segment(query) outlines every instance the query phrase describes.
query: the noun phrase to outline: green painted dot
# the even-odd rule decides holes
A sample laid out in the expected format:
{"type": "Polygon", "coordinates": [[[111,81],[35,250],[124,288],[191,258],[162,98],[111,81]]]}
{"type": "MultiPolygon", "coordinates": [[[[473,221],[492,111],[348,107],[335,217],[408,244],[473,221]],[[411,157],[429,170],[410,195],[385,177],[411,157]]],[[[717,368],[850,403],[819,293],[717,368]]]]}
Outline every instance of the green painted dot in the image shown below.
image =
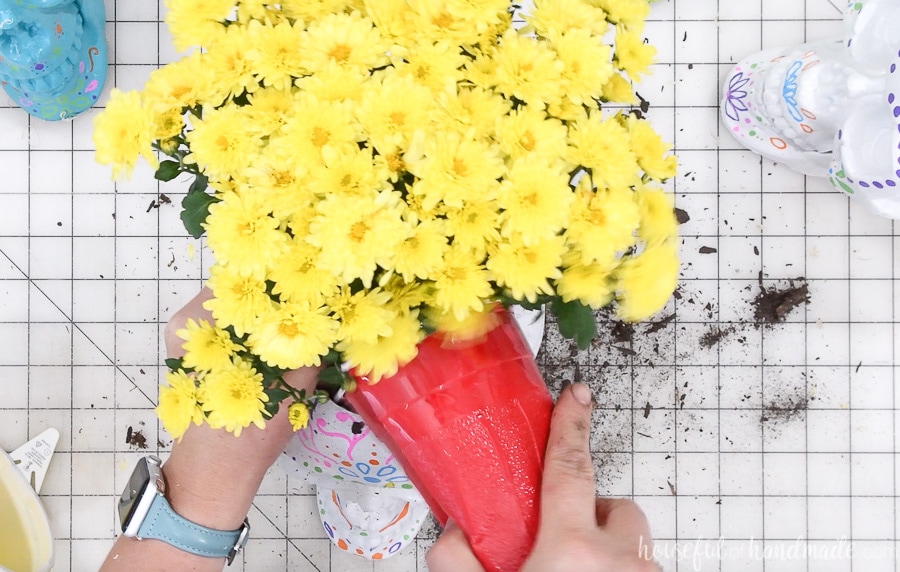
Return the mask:
{"type": "Polygon", "coordinates": [[[368,534],[366,532],[362,531],[358,534],[360,534],[360,536],[368,536],[368,534]]]}
{"type": "Polygon", "coordinates": [[[338,480],[344,480],[344,477],[340,475],[334,475],[334,478],[338,480]]]}
{"type": "Polygon", "coordinates": [[[409,536],[408,535],[404,535],[403,538],[404,542],[405,541],[409,540],[409,536]]]}
{"type": "Polygon", "coordinates": [[[324,515],[325,513],[324,509],[321,509],[320,512],[320,514],[324,515]]]}
{"type": "Polygon", "coordinates": [[[754,136],[756,135],[756,131],[755,130],[751,130],[749,133],[749,135],[754,136]]]}
{"type": "Polygon", "coordinates": [[[759,64],[755,63],[750,65],[751,69],[754,69],[758,67],[758,65],[759,64]]]}
{"type": "Polygon", "coordinates": [[[304,462],[303,465],[304,467],[308,467],[309,465],[309,463],[308,462],[304,462]]]}
{"type": "Polygon", "coordinates": [[[323,472],[321,468],[321,467],[316,466],[314,470],[318,473],[322,473],[323,472]]]}
{"type": "Polygon", "coordinates": [[[407,489],[411,489],[413,488],[411,484],[404,484],[400,486],[402,487],[400,488],[407,489]]]}

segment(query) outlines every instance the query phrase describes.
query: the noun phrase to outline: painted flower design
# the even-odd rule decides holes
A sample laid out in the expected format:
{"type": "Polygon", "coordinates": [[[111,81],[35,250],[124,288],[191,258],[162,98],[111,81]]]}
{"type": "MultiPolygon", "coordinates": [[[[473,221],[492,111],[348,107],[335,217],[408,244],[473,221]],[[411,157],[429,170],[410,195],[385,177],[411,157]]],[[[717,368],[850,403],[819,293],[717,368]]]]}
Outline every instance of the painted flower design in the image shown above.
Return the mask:
{"type": "Polygon", "coordinates": [[[742,88],[750,81],[750,77],[744,77],[743,72],[739,71],[731,77],[725,95],[725,111],[727,116],[734,121],[739,121],[739,113],[748,111],[748,108],[744,100],[748,95],[747,91],[742,88]]]}
{"type": "Polygon", "coordinates": [[[397,471],[396,467],[389,465],[376,469],[365,463],[359,462],[353,468],[339,467],[339,471],[344,475],[351,478],[361,479],[368,483],[376,484],[387,483],[406,483],[409,479],[403,474],[395,475],[397,471]]]}

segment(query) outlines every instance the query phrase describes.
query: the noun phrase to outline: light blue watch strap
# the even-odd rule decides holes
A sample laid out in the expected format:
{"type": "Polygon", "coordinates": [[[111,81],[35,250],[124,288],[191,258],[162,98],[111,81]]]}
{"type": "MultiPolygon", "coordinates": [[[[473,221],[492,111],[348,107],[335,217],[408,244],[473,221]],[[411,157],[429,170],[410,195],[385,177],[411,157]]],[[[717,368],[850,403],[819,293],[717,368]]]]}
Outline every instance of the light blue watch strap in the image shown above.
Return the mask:
{"type": "Polygon", "coordinates": [[[140,538],[158,539],[182,550],[201,556],[227,558],[229,565],[234,557],[245,545],[249,537],[249,524],[246,519],[241,528],[231,531],[224,531],[212,529],[193,523],[175,513],[163,495],[156,494],[148,512],[136,535],[140,538]]]}

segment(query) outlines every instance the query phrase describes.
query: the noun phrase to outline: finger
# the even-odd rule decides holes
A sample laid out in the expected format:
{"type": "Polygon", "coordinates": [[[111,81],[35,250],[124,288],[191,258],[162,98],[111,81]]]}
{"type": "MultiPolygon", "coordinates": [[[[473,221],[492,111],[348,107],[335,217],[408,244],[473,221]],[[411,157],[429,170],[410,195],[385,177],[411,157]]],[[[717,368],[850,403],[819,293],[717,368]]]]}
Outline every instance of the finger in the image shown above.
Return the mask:
{"type": "Polygon", "coordinates": [[[483,568],[473,553],[462,531],[451,522],[448,522],[447,526],[439,538],[426,555],[426,563],[430,572],[484,572],[483,568]]]}
{"type": "Polygon", "coordinates": [[[546,527],[549,532],[565,534],[598,526],[593,501],[595,497],[594,472],[589,447],[591,417],[590,392],[584,384],[576,383],[563,390],[553,411],[547,448],[545,457],[541,495],[542,527],[546,527]]]}
{"type": "Polygon", "coordinates": [[[170,318],[166,325],[164,333],[164,339],[168,356],[175,358],[183,356],[184,352],[182,345],[183,341],[177,337],[176,332],[184,327],[188,319],[192,318],[196,320],[205,319],[212,324],[212,317],[209,311],[203,308],[202,303],[212,297],[212,293],[209,289],[204,287],[196,296],[170,318]]]}
{"type": "Polygon", "coordinates": [[[606,534],[613,539],[614,543],[633,554],[637,554],[644,559],[652,560],[653,550],[653,543],[648,520],[638,505],[626,499],[597,498],[596,503],[597,522],[606,534]]]}

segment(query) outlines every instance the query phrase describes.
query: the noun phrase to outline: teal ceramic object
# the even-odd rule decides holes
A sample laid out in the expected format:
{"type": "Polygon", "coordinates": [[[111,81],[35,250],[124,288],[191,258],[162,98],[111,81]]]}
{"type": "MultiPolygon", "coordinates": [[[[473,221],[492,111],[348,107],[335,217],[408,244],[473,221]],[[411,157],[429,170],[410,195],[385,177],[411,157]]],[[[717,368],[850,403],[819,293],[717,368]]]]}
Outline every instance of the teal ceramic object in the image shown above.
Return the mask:
{"type": "Polygon", "coordinates": [[[89,108],[99,99],[105,82],[107,67],[107,47],[105,37],[105,10],[103,0],[0,0],[0,84],[13,101],[33,116],[49,121],[71,118],[89,108]]]}

